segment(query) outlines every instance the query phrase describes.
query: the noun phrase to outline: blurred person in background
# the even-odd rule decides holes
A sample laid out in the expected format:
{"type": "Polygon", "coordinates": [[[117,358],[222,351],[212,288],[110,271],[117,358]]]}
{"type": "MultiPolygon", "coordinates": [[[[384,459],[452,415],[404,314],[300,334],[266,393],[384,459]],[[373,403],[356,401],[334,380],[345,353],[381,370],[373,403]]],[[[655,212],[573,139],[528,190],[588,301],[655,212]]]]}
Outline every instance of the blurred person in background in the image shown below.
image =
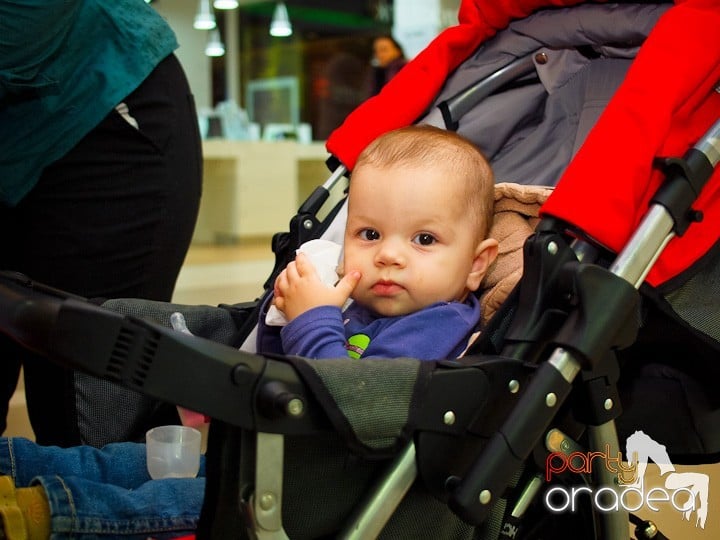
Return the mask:
{"type": "Polygon", "coordinates": [[[401,46],[391,35],[387,34],[376,37],[373,42],[373,57],[371,63],[372,68],[369,74],[369,79],[367,86],[366,96],[371,97],[379,93],[383,86],[392,79],[407,62],[405,55],[401,46]]]}
{"type": "Polygon", "coordinates": [[[318,100],[318,120],[316,130],[316,139],[325,140],[363,100],[366,96],[364,86],[369,68],[366,59],[369,42],[365,41],[361,45],[357,43],[335,43],[336,51],[328,60],[320,76],[315,79],[314,86],[314,93],[318,100]]]}

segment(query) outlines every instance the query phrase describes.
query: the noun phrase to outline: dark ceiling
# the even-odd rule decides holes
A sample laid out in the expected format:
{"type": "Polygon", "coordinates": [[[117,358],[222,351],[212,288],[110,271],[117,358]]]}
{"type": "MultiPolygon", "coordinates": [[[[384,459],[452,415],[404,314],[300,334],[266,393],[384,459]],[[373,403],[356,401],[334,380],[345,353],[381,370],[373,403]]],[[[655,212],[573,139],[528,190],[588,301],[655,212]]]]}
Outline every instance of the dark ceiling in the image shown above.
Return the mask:
{"type": "MultiPolygon", "coordinates": [[[[371,30],[390,25],[391,21],[391,8],[392,2],[387,0],[286,0],[285,4],[290,18],[294,26],[301,30],[343,29],[364,30],[371,30]]],[[[239,9],[241,14],[252,17],[271,18],[277,1],[261,1],[242,5],[239,9]]]]}

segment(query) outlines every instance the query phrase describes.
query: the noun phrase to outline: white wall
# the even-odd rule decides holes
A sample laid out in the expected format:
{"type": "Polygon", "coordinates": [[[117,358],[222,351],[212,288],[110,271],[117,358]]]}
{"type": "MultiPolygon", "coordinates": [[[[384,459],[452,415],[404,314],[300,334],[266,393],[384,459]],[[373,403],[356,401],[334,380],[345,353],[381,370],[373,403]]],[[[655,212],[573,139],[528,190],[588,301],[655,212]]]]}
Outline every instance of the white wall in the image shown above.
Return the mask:
{"type": "Polygon", "coordinates": [[[457,15],[459,8],[460,0],[394,0],[393,4],[394,10],[393,36],[402,46],[407,58],[412,58],[421,51],[444,29],[457,23],[457,15]]]}
{"type": "Polygon", "coordinates": [[[203,53],[207,39],[207,31],[197,30],[192,27],[193,20],[198,7],[198,0],[157,0],[152,4],[157,12],[161,14],[175,31],[180,47],[176,50],[176,54],[186,73],[193,93],[198,110],[211,107],[212,101],[210,64],[210,59],[203,53]]]}

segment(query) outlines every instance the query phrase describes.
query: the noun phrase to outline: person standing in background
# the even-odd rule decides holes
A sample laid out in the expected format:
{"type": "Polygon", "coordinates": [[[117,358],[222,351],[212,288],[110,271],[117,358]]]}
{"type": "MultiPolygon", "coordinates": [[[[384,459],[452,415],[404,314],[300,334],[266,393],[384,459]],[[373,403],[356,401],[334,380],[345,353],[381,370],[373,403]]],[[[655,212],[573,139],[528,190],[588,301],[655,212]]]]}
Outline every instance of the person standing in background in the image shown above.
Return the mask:
{"type": "Polygon", "coordinates": [[[373,57],[371,63],[370,78],[367,85],[367,97],[371,97],[379,93],[383,86],[394,77],[397,73],[407,62],[402,47],[390,34],[377,36],[373,42],[373,57]]]}
{"type": "Polygon", "coordinates": [[[351,46],[340,47],[328,60],[321,75],[315,79],[314,92],[318,102],[318,119],[315,134],[320,141],[326,139],[363,100],[365,96],[364,82],[369,68],[366,61],[366,50],[361,54],[355,52],[351,46]]]}
{"type": "MultiPolygon", "coordinates": [[[[178,46],[175,34],[162,17],[142,0],[0,0],[0,269],[22,272],[32,279],[88,298],[130,297],[169,301],[190,243],[198,213],[202,181],[202,153],[194,101],[184,73],[173,52],[178,46]]],[[[151,414],[131,432],[121,433],[107,415],[122,415],[135,398],[130,391],[114,389],[107,393],[87,391],[77,374],[26,351],[0,335],[0,433],[5,430],[8,405],[23,367],[28,414],[38,443],[68,446],[87,442],[87,432],[98,445],[121,439],[140,439],[151,425],[178,422],[174,406],[157,403],[143,404],[151,414]]]]}

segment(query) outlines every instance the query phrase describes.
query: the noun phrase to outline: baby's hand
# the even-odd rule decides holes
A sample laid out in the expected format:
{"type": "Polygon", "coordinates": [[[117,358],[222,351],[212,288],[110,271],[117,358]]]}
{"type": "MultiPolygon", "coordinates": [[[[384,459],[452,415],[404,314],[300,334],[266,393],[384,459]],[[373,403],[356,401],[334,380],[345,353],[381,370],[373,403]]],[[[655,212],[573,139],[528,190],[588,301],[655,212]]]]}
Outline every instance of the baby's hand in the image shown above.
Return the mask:
{"type": "Polygon", "coordinates": [[[274,287],[275,296],[274,305],[285,314],[289,321],[313,308],[325,305],[330,305],[342,307],[348,299],[360,279],[360,273],[356,271],[347,273],[334,287],[322,283],[315,268],[305,254],[298,253],[296,260],[288,264],[276,280],[274,287]]]}

